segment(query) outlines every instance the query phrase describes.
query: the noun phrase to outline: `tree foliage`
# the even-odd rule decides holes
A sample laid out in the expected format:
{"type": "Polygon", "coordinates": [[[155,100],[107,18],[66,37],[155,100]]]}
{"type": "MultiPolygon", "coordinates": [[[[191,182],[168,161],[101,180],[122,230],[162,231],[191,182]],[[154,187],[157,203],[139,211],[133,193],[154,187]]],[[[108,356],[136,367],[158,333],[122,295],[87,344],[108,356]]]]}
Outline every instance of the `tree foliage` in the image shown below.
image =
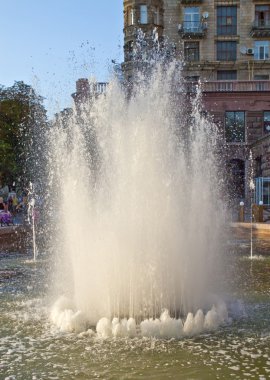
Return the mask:
{"type": "Polygon", "coordinates": [[[10,87],[0,87],[0,180],[3,186],[6,184],[11,185],[14,181],[21,184],[22,187],[26,185],[31,181],[33,182],[37,173],[41,174],[43,166],[42,162],[44,158],[45,150],[45,141],[44,136],[47,124],[46,111],[43,105],[43,98],[36,94],[32,87],[20,81],[15,83],[10,87]]]}

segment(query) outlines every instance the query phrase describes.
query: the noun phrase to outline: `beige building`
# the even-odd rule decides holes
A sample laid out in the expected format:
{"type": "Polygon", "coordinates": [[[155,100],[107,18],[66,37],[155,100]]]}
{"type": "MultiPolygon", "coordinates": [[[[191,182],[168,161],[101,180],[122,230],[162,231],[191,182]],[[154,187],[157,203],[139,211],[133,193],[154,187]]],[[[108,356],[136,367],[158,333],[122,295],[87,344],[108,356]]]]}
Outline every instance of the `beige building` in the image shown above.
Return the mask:
{"type": "MultiPolygon", "coordinates": [[[[235,178],[232,188],[237,201],[250,196],[248,186],[251,170],[249,156],[252,149],[253,157],[254,179],[257,183],[255,197],[257,202],[262,201],[270,207],[270,17],[270,1],[264,0],[124,0],[124,57],[123,70],[127,80],[132,80],[133,71],[137,64],[134,59],[134,49],[140,29],[151,42],[153,31],[158,34],[160,42],[164,40],[169,41],[176,56],[184,62],[184,76],[188,82],[202,81],[203,101],[205,109],[219,126],[224,135],[224,154],[231,176],[235,178]]],[[[194,86],[190,85],[191,92],[194,86]]]]}
{"type": "Polygon", "coordinates": [[[125,68],[128,68],[132,57],[133,46],[136,39],[137,32],[139,28],[150,35],[155,27],[161,39],[166,38],[173,43],[177,54],[184,57],[185,63],[186,75],[192,78],[211,81],[220,80],[269,80],[270,68],[269,52],[270,48],[270,1],[264,0],[153,0],[124,0],[124,36],[125,68]]]}

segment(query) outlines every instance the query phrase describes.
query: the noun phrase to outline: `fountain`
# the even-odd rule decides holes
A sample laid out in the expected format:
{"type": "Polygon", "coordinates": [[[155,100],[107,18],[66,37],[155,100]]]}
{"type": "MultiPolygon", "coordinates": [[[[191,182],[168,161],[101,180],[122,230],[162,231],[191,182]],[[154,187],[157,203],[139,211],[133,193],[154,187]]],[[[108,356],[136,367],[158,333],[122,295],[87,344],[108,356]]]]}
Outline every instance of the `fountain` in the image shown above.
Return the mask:
{"type": "MultiPolygon", "coordinates": [[[[102,318],[134,318],[138,321],[158,318],[166,308],[174,319],[202,309],[206,312],[216,303],[217,277],[220,261],[220,238],[224,217],[219,190],[218,158],[215,154],[217,135],[214,125],[201,116],[198,97],[194,98],[192,108],[187,116],[184,91],[178,69],[174,62],[166,65],[156,64],[148,77],[140,73],[129,97],[117,81],[111,83],[106,95],[90,98],[64,127],[61,123],[53,127],[51,139],[51,183],[57,194],[58,212],[60,223],[57,239],[60,243],[57,249],[63,253],[57,279],[63,277],[64,263],[69,265],[68,283],[74,284],[67,297],[73,300],[75,314],[79,310],[92,326],[102,318]]],[[[58,303],[52,317],[57,324],[59,308],[58,303]]],[[[65,282],[63,288],[70,288],[65,282]]]]}
{"type": "Polygon", "coordinates": [[[50,129],[50,148],[48,155],[50,174],[45,186],[36,187],[35,192],[41,194],[45,204],[47,235],[52,244],[41,252],[46,258],[30,266],[24,254],[0,254],[0,379],[61,379],[180,378],[256,378],[267,379],[270,373],[269,326],[269,300],[270,278],[269,241],[262,245],[254,244],[254,260],[249,260],[249,239],[222,241],[225,218],[221,196],[222,176],[216,152],[217,141],[215,128],[200,112],[198,94],[189,108],[184,101],[186,96],[177,67],[172,63],[164,67],[158,64],[148,76],[140,75],[131,93],[126,94],[117,81],[111,83],[106,95],[91,98],[67,120],[50,129]],[[48,199],[42,192],[46,187],[48,199]]]}

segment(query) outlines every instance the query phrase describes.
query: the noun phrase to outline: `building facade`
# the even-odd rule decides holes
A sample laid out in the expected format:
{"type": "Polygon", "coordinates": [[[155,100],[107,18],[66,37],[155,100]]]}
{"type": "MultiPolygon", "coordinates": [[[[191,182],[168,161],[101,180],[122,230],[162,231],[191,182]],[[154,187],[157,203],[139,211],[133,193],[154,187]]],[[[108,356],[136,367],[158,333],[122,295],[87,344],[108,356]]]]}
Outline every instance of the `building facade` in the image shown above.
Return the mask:
{"type": "Polygon", "coordinates": [[[91,97],[95,97],[106,92],[107,87],[108,83],[106,82],[98,82],[94,80],[91,81],[87,78],[81,78],[76,81],[76,92],[71,95],[74,101],[77,110],[79,109],[81,105],[88,101],[91,97]]]}
{"type": "Polygon", "coordinates": [[[250,173],[256,178],[256,199],[270,206],[270,1],[264,0],[124,0],[124,58],[123,69],[127,79],[132,80],[134,64],[133,52],[139,30],[142,30],[147,38],[151,38],[154,29],[160,41],[167,40],[174,46],[174,55],[183,61],[183,74],[187,83],[191,82],[190,89],[200,79],[204,109],[209,113],[224,135],[224,155],[231,178],[236,200],[250,197],[249,189],[250,173]],[[252,151],[252,171],[251,168],[250,151],[252,151]]]}
{"type": "Polygon", "coordinates": [[[161,38],[166,38],[174,44],[176,53],[184,57],[186,76],[195,79],[199,77],[202,81],[229,80],[269,80],[270,70],[269,52],[270,48],[270,1],[264,0],[124,0],[124,42],[125,64],[131,61],[133,48],[139,28],[145,33],[151,34],[154,28],[161,38]]]}

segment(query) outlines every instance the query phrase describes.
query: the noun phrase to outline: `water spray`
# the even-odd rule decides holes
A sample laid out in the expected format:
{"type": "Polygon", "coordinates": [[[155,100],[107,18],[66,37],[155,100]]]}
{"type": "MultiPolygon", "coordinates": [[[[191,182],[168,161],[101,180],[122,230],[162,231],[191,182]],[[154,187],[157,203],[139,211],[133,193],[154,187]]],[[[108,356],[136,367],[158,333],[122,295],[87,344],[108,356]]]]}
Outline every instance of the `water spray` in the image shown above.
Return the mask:
{"type": "Polygon", "coordinates": [[[30,181],[28,193],[30,195],[30,199],[28,205],[28,221],[32,228],[32,236],[33,254],[33,258],[35,262],[37,257],[36,237],[36,233],[35,224],[36,220],[35,201],[35,195],[33,182],[32,184],[30,181]]]}
{"type": "Polygon", "coordinates": [[[253,196],[255,188],[255,184],[253,178],[253,174],[252,157],[252,153],[250,150],[250,158],[249,156],[251,168],[251,173],[249,185],[251,195],[250,196],[251,207],[250,220],[250,239],[251,243],[250,250],[250,258],[252,261],[253,257],[253,196]]]}

